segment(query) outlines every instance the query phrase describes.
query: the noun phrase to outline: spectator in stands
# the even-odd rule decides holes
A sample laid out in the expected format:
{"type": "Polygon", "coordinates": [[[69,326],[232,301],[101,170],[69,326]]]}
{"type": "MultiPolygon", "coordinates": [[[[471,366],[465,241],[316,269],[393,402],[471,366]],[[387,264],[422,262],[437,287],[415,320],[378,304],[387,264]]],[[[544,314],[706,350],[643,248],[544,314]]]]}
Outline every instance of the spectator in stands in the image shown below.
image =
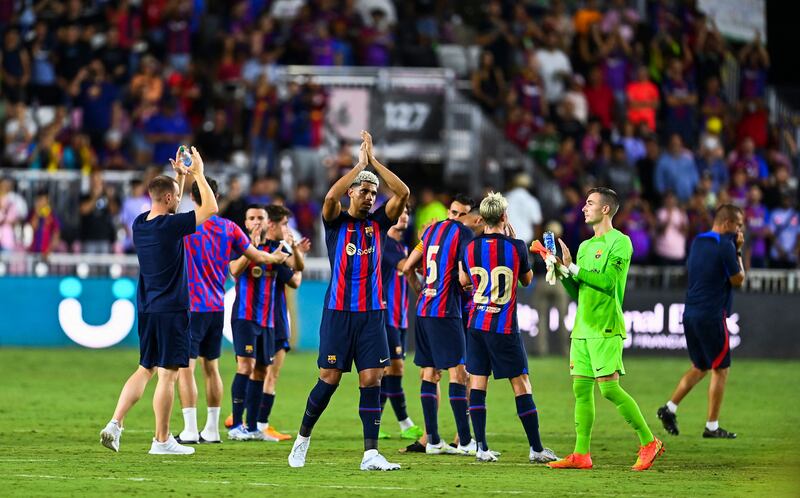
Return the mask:
{"type": "MultiPolygon", "coordinates": [[[[646,156],[646,144],[641,134],[637,132],[635,126],[627,120],[622,126],[623,130],[619,141],[624,148],[627,160],[629,164],[634,165],[641,159],[646,156]]],[[[640,124],[640,129],[643,129],[646,133],[647,129],[646,126],[640,124]]]]}
{"type": "Polygon", "coordinates": [[[297,229],[303,237],[311,240],[315,240],[316,228],[321,212],[321,206],[312,196],[313,192],[311,188],[308,184],[302,183],[297,186],[294,196],[294,201],[289,205],[297,225],[297,229]]]}
{"type": "Polygon", "coordinates": [[[511,189],[504,195],[508,203],[508,222],[514,227],[516,238],[524,241],[528,244],[540,236],[543,219],[541,208],[539,201],[530,191],[533,182],[531,176],[525,172],[515,175],[510,185],[511,189]]]}
{"type": "Polygon", "coordinates": [[[0,79],[3,96],[11,103],[23,102],[25,99],[25,91],[30,79],[30,58],[21,41],[19,30],[15,27],[11,27],[6,30],[4,35],[1,56],[2,62],[0,66],[0,79]]]}
{"type": "Polygon", "coordinates": [[[640,66],[637,70],[637,79],[626,86],[627,108],[627,116],[629,121],[637,126],[640,123],[645,123],[651,132],[656,131],[656,112],[659,106],[660,96],[658,87],[650,81],[647,66],[640,66]]]}
{"type": "Polygon", "coordinates": [[[791,269],[797,267],[800,256],[800,217],[793,198],[785,194],[781,198],[781,205],[770,212],[768,227],[768,235],[771,240],[770,261],[770,267],[777,268],[791,269]]]}
{"type": "Polygon", "coordinates": [[[388,19],[385,11],[380,8],[375,8],[370,11],[372,23],[364,26],[361,31],[362,55],[362,65],[380,67],[389,66],[391,62],[391,52],[394,46],[394,42],[388,19]]]}
{"type": "Polygon", "coordinates": [[[517,98],[513,105],[521,107],[525,111],[531,113],[538,128],[549,115],[549,110],[541,77],[535,68],[526,65],[520,69],[520,73],[513,81],[513,90],[517,98]]]}
{"type": "Polygon", "coordinates": [[[663,205],[656,213],[657,226],[656,224],[655,254],[657,261],[663,265],[683,265],[686,255],[686,245],[689,226],[686,212],[678,205],[678,198],[670,191],[665,191],[663,198],[663,205]]]}
{"type": "Polygon", "coordinates": [[[177,102],[171,99],[163,103],[162,110],[151,117],[145,124],[148,142],[153,146],[152,162],[158,164],[166,164],[170,158],[174,157],[175,152],[181,144],[188,144],[191,138],[191,129],[184,115],[177,109],[177,102]]]}
{"type": "Polygon", "coordinates": [[[513,61],[513,48],[516,41],[510,27],[503,17],[502,12],[503,7],[501,0],[490,0],[486,4],[486,14],[481,20],[478,26],[478,35],[476,39],[477,43],[485,51],[490,52],[496,65],[508,76],[511,72],[511,65],[513,61]]]}
{"type": "Polygon", "coordinates": [[[744,170],[747,176],[755,181],[764,180],[769,176],[769,171],[766,162],[763,157],[756,153],[755,144],[752,138],[746,137],[741,142],[737,150],[731,152],[728,159],[731,175],[738,169],[744,170]]]}
{"type": "Polygon", "coordinates": [[[28,251],[40,254],[45,258],[52,252],[60,246],[60,234],[61,226],[58,218],[50,205],[49,194],[47,190],[41,190],[36,193],[34,200],[34,205],[28,222],[31,228],[33,235],[28,251]]]}
{"type": "Polygon", "coordinates": [[[636,167],[641,184],[643,198],[655,204],[659,204],[660,199],[660,195],[655,186],[655,176],[656,166],[661,154],[661,150],[656,136],[651,134],[645,137],[645,156],[636,162],[636,167]]]}
{"type": "Polygon", "coordinates": [[[746,170],[742,168],[738,168],[733,170],[731,177],[731,181],[728,187],[727,192],[730,199],[730,203],[740,208],[744,208],[747,202],[748,189],[748,176],[746,170]]]}
{"type": "Polygon", "coordinates": [[[24,103],[18,102],[10,107],[9,118],[6,122],[4,127],[5,147],[5,156],[6,164],[16,167],[25,167],[27,162],[31,155],[34,146],[34,142],[38,129],[37,125],[24,103]]]}
{"type": "Polygon", "coordinates": [[[116,232],[113,220],[119,210],[119,204],[113,189],[105,184],[102,171],[94,170],[90,177],[90,187],[88,193],[81,195],[79,207],[80,217],[80,232],[79,239],[81,243],[81,251],[94,254],[106,254],[111,252],[112,246],[116,239],[116,232]]]}
{"type": "Polygon", "coordinates": [[[30,98],[32,105],[48,107],[62,104],[62,97],[57,83],[52,44],[47,41],[47,23],[37,23],[37,28],[43,25],[43,29],[38,29],[30,49],[31,69],[31,77],[30,98]]]}
{"type": "Polygon", "coordinates": [[[727,110],[727,103],[723,94],[718,76],[710,76],[706,82],[705,87],[705,91],[701,97],[700,111],[702,119],[700,125],[705,127],[708,122],[713,119],[717,119],[721,123],[725,121],[727,110]]]}
{"type": "Polygon", "coordinates": [[[155,106],[160,102],[164,94],[164,82],[159,72],[159,65],[157,60],[153,57],[149,55],[142,58],[139,71],[131,80],[130,89],[131,96],[136,103],[141,103],[147,106],[155,106]]]}
{"type": "Polygon", "coordinates": [[[122,45],[119,28],[112,26],[107,33],[105,44],[99,51],[97,55],[101,61],[112,82],[119,87],[127,83],[130,77],[129,67],[130,55],[130,50],[122,45]]]}
{"type": "Polygon", "coordinates": [[[705,144],[700,147],[700,155],[697,161],[697,167],[700,178],[707,177],[711,179],[710,191],[716,194],[728,184],[730,178],[729,169],[722,156],[723,152],[722,148],[713,144],[708,148],[705,144]]]}
{"type": "Polygon", "coordinates": [[[670,61],[662,87],[662,91],[665,102],[665,131],[667,135],[676,133],[680,134],[683,141],[688,146],[693,146],[696,140],[695,115],[695,107],[698,101],[697,93],[693,82],[685,78],[683,62],[676,58],[670,61]]]}
{"type": "Polygon", "coordinates": [[[741,69],[741,77],[740,86],[741,98],[745,100],[758,99],[762,99],[765,97],[767,78],[767,70],[770,65],[770,60],[768,52],[761,42],[761,33],[757,30],[753,41],[743,46],[738,57],[741,69]]]}
{"type": "Polygon", "coordinates": [[[218,203],[220,215],[222,217],[231,220],[245,230],[244,222],[248,203],[244,196],[241,181],[238,176],[233,176],[229,178],[227,193],[218,203]]]}
{"type": "Polygon", "coordinates": [[[687,202],[699,181],[699,177],[692,153],[683,147],[681,135],[676,133],[670,137],[668,150],[660,156],[657,163],[654,177],[655,187],[659,194],[663,195],[668,191],[675,195],[680,202],[687,202]]]}
{"type": "Polygon", "coordinates": [[[196,136],[195,142],[198,149],[203,151],[203,157],[207,164],[215,162],[222,162],[229,161],[231,156],[235,149],[234,138],[234,134],[226,110],[217,108],[214,112],[211,119],[204,123],[202,130],[196,136]]]}
{"type": "Polygon", "coordinates": [[[3,179],[0,183],[0,251],[7,251],[14,250],[17,245],[15,231],[16,227],[22,219],[18,210],[17,204],[11,195],[13,187],[13,183],[8,179],[3,179]]]}
{"type": "Polygon", "coordinates": [[[141,179],[133,179],[130,183],[130,194],[123,202],[120,214],[120,223],[125,232],[125,237],[122,243],[122,249],[127,254],[135,254],[135,248],[132,235],[132,224],[136,217],[150,209],[151,205],[151,201],[147,191],[147,186],[141,179]]]}
{"type": "Polygon", "coordinates": [[[99,59],[95,59],[87,66],[79,71],[70,89],[70,95],[75,99],[82,111],[82,131],[88,135],[94,149],[98,151],[102,149],[104,145],[105,134],[111,127],[114,108],[119,105],[117,87],[106,79],[105,68],[99,59]]]}
{"type": "Polygon", "coordinates": [[[535,52],[535,62],[543,79],[546,98],[549,104],[553,105],[557,103],[562,99],[565,89],[565,82],[572,74],[572,67],[569,59],[559,45],[559,36],[554,32],[550,32],[545,37],[545,41],[544,46],[535,52]]]}
{"type": "Polygon", "coordinates": [[[574,137],[565,137],[561,143],[558,152],[555,157],[553,174],[558,183],[563,187],[577,183],[582,172],[582,167],[579,154],[576,150],[574,137]]]}
{"type": "Polygon", "coordinates": [[[792,177],[789,165],[784,163],[780,163],[776,165],[773,175],[766,181],[764,193],[764,201],[768,209],[773,209],[781,206],[783,196],[791,198],[797,199],[798,189],[798,182],[797,177],[792,177]]]}
{"type": "Polygon", "coordinates": [[[589,115],[598,119],[604,129],[610,129],[613,120],[614,104],[614,96],[611,88],[605,83],[602,70],[599,66],[593,66],[589,73],[589,83],[584,89],[588,105],[589,115]]]}
{"type": "Polygon", "coordinates": [[[613,189],[618,195],[620,200],[624,200],[639,189],[639,180],[635,166],[628,162],[624,146],[620,144],[614,144],[612,147],[612,154],[611,161],[604,165],[602,169],[597,172],[601,184],[605,185],[613,189]]]}
{"type": "Polygon", "coordinates": [[[502,70],[494,64],[494,57],[491,51],[484,51],[481,55],[479,67],[473,72],[471,79],[473,93],[486,113],[493,117],[500,110],[501,96],[505,89],[505,83],[502,70]]]}
{"type": "Polygon", "coordinates": [[[652,236],[657,224],[649,203],[641,198],[637,192],[633,192],[630,198],[624,202],[622,210],[615,221],[623,232],[630,237],[633,249],[633,253],[631,263],[646,264],[651,263],[652,236]]]}
{"type": "Polygon", "coordinates": [[[762,201],[762,193],[761,188],[757,185],[751,185],[748,194],[748,200],[745,212],[746,235],[744,257],[744,261],[747,268],[765,268],[767,265],[767,240],[768,234],[767,221],[768,213],[766,208],[762,201]]]}
{"type": "Polygon", "coordinates": [[[74,79],[78,74],[89,62],[91,51],[88,43],[81,39],[81,28],[76,22],[68,25],[64,28],[64,37],[59,43],[56,48],[56,70],[58,77],[58,83],[63,94],[67,95],[74,83],[74,79]]]}

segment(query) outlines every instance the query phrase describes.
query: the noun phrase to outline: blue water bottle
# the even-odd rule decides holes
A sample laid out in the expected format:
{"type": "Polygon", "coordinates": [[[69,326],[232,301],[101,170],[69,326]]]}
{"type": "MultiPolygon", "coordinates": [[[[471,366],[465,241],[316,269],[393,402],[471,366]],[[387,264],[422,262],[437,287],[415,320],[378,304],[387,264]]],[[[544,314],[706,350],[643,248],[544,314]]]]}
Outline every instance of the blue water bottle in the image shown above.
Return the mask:
{"type": "Polygon", "coordinates": [[[543,240],[545,248],[553,254],[556,255],[556,246],[554,233],[550,231],[546,231],[543,235],[543,240]]]}
{"type": "Polygon", "coordinates": [[[183,163],[187,168],[192,166],[192,160],[191,156],[186,148],[182,145],[181,145],[179,149],[179,155],[183,163]]]}

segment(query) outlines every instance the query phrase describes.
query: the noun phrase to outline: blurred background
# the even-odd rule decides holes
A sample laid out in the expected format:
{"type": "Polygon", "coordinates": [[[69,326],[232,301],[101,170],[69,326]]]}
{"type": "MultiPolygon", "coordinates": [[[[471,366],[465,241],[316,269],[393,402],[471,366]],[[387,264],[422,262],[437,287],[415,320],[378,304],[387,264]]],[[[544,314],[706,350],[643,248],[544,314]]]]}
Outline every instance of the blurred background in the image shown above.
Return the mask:
{"type": "MultiPolygon", "coordinates": [[[[789,18],[798,18],[792,3],[755,0],[507,0],[0,0],[2,152],[0,174],[0,290],[3,294],[0,345],[105,347],[136,344],[135,313],[129,315],[137,269],[129,228],[135,216],[148,209],[147,181],[164,171],[179,144],[194,144],[205,158],[207,174],[219,181],[221,215],[242,224],[248,203],[283,203],[293,210],[292,229],[314,241],[313,255],[298,299],[304,306],[293,313],[296,347],[315,348],[320,308],[329,273],[320,223],[320,202],[329,185],[354,163],[360,129],[371,130],[379,155],[412,189],[410,244],[426,221],[444,217],[452,196],[459,191],[479,198],[489,190],[506,192],[518,236],[529,242],[548,228],[561,236],[573,251],[589,234],[581,213],[585,191],[598,184],[614,188],[624,201],[614,224],[633,239],[634,251],[626,307],[629,349],[639,352],[678,353],[684,348],[681,323],[686,250],[695,235],[710,229],[714,206],[730,202],[745,209],[747,282],[729,321],[732,346],[746,356],[799,357],[800,346],[787,338],[795,326],[791,311],[800,293],[800,217],[798,207],[800,78],[793,62],[789,18]]],[[[564,292],[539,280],[522,297],[518,315],[532,354],[564,353],[575,310],[564,292]]],[[[194,208],[187,194],[180,210],[194,208]]]]}

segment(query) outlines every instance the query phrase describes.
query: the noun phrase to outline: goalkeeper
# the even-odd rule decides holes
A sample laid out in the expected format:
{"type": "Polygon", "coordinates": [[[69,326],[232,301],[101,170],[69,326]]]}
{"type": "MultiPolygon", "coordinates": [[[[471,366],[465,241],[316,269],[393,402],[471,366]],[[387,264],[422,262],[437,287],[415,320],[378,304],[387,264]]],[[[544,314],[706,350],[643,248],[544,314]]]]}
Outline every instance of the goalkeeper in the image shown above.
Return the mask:
{"type": "Polygon", "coordinates": [[[578,308],[570,345],[570,368],[576,402],[575,409],[576,442],[574,452],[563,459],[548,464],[552,468],[561,469],[566,468],[591,469],[590,442],[595,413],[594,397],[595,383],[599,384],[601,394],[615,405],[622,416],[636,431],[640,442],[638,458],[632,470],[647,470],[664,450],[663,443],[652,434],[635,400],[620,386],[619,379],[625,372],[622,360],[623,343],[626,333],[622,307],[627,275],[632,253],[631,239],[612,227],[612,219],[619,207],[618,195],[609,188],[595,188],[590,190],[583,211],[586,223],[592,226],[595,235],[580,245],[577,256],[577,262],[573,262],[569,250],[561,239],[562,261],[548,262],[553,275],[560,279],[570,296],[577,301],[578,308]]]}

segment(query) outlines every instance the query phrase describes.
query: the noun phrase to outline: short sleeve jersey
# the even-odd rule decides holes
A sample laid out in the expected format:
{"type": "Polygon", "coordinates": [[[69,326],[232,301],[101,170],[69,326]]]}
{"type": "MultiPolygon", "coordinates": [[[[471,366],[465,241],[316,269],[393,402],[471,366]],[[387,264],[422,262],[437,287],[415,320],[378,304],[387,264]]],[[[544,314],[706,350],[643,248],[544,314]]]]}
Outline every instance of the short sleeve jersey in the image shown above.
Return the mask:
{"type": "Polygon", "coordinates": [[[723,313],[730,314],[732,303],[732,287],[729,279],[740,272],[736,248],[733,236],[729,234],[721,234],[711,231],[698,235],[692,242],[687,260],[688,286],[685,303],[684,316],[691,316],[722,317],[723,313]]]}
{"type": "MultiPolygon", "coordinates": [[[[275,324],[275,300],[276,288],[279,282],[283,285],[292,277],[293,271],[283,264],[259,264],[249,261],[247,267],[237,279],[236,284],[236,296],[233,307],[232,319],[237,319],[253,321],[262,327],[273,328],[275,324]]],[[[269,244],[257,246],[258,250],[269,251],[269,244]]]]}
{"type": "Polygon", "coordinates": [[[387,325],[395,328],[406,329],[408,325],[408,283],[406,277],[397,269],[399,262],[408,257],[408,249],[403,243],[387,236],[382,259],[382,273],[387,313],[387,325]]]}
{"type": "Polygon", "coordinates": [[[325,305],[327,309],[342,311],[359,312],[385,309],[381,264],[383,248],[388,230],[395,222],[386,215],[385,204],[363,219],[351,217],[344,209],[335,220],[328,221],[323,219],[328,255],[331,267],[331,279],[325,298],[325,305]]]}
{"type": "Polygon", "coordinates": [[[626,285],[628,271],[633,251],[630,238],[618,230],[613,229],[603,235],[586,240],[580,244],[577,256],[577,265],[581,268],[576,278],[578,285],[578,300],[575,324],[571,338],[578,339],[602,338],[616,336],[626,337],[626,329],[622,307],[626,285]]]}
{"type": "Polygon", "coordinates": [[[463,256],[464,267],[471,279],[474,290],[472,299],[473,303],[469,318],[469,328],[503,334],[519,333],[516,310],[517,300],[516,292],[519,277],[531,271],[525,242],[500,234],[487,234],[476,237],[466,245],[463,256]]]}
{"type": "Polygon", "coordinates": [[[423,251],[423,260],[426,270],[424,286],[419,295],[417,303],[417,315],[424,317],[451,317],[460,318],[462,311],[462,290],[458,280],[459,276],[459,260],[466,245],[474,236],[472,231],[456,220],[443,220],[432,225],[425,230],[422,237],[423,251]]]}
{"type": "Polygon", "coordinates": [[[196,232],[185,239],[187,258],[190,305],[191,312],[224,312],[224,287],[228,272],[228,265],[230,261],[244,254],[250,244],[250,240],[236,224],[229,220],[217,216],[213,216],[198,228],[196,232]]]}
{"type": "Polygon", "coordinates": [[[172,215],[163,215],[147,220],[150,210],[137,216],[132,225],[133,239],[136,249],[140,268],[137,295],[138,312],[143,313],[174,312],[189,310],[189,299],[184,238],[196,231],[195,211],[172,215]]]}

